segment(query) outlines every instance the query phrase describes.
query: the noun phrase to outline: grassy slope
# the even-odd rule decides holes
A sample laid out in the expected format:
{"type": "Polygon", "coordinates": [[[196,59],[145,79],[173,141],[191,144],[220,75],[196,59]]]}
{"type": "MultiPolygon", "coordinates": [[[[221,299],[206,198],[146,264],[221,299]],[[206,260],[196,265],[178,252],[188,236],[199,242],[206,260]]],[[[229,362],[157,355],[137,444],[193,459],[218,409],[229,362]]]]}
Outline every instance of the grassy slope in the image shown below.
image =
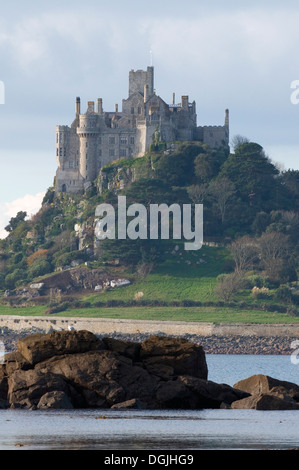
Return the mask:
{"type": "MultiPolygon", "coordinates": [[[[224,248],[218,248],[204,247],[197,252],[186,252],[182,248],[176,252],[167,253],[168,259],[143,281],[139,281],[129,286],[104,292],[99,294],[91,294],[81,300],[90,302],[91,308],[68,309],[55,316],[69,316],[155,320],[222,322],[286,323],[299,322],[299,317],[291,317],[283,313],[273,313],[260,310],[244,310],[225,307],[133,307],[119,307],[101,308],[94,306],[97,302],[112,299],[127,301],[132,300],[137,292],[143,292],[143,299],[154,300],[178,301],[187,299],[205,302],[208,301],[217,302],[214,292],[218,275],[223,272],[223,266],[228,257],[224,248]]],[[[1,306],[0,314],[29,315],[43,315],[47,307],[43,306],[10,308],[1,306]]],[[[244,293],[242,297],[250,303],[251,299],[244,293]]]]}

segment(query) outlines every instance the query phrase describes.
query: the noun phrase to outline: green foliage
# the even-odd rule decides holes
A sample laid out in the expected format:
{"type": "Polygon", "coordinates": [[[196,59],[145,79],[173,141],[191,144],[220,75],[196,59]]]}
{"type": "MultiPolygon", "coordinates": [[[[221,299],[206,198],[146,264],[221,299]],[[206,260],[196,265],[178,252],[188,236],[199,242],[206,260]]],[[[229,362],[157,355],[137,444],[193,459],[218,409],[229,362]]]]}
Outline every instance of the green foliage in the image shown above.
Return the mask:
{"type": "Polygon", "coordinates": [[[43,275],[52,272],[52,267],[50,262],[44,259],[40,259],[33,263],[28,269],[28,278],[32,279],[43,275]]]}
{"type": "Polygon", "coordinates": [[[276,300],[284,302],[289,303],[292,301],[292,292],[290,288],[286,285],[281,285],[275,292],[274,296],[276,300]]]}
{"type": "Polygon", "coordinates": [[[12,290],[16,288],[17,282],[23,279],[26,279],[26,275],[24,271],[19,269],[17,269],[12,272],[5,277],[5,286],[6,288],[12,290]]]}
{"type": "Polygon", "coordinates": [[[16,216],[17,217],[12,217],[9,222],[8,226],[4,227],[7,232],[12,232],[17,228],[20,223],[24,222],[26,217],[27,217],[27,213],[23,211],[19,211],[16,216]]]}

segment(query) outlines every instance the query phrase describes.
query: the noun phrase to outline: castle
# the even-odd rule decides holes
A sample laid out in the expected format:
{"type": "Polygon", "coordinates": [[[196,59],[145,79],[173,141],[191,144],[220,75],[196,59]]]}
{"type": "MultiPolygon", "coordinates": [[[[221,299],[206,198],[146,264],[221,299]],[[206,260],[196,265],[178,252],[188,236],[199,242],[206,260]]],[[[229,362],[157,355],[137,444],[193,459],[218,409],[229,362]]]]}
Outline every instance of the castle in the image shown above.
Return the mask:
{"type": "Polygon", "coordinates": [[[122,100],[122,111],[116,104],[113,112],[104,111],[102,98],[97,98],[96,107],[94,101],[89,101],[85,113],[81,115],[81,107],[80,98],[76,97],[76,116],[71,126],[62,125],[56,126],[56,155],[58,164],[55,187],[57,192],[75,193],[89,187],[91,183],[98,175],[101,168],[110,162],[122,158],[133,158],[143,156],[149,148],[158,132],[160,139],[168,145],[178,141],[200,141],[212,148],[229,145],[229,111],[225,110],[225,121],[223,126],[197,126],[196,105],[194,101],[190,104],[188,96],[182,96],[180,103],[176,103],[174,93],[172,104],[168,104],[156,94],[154,87],[154,69],[151,65],[146,71],[140,70],[131,70],[129,74],[129,97],[122,100]]]}

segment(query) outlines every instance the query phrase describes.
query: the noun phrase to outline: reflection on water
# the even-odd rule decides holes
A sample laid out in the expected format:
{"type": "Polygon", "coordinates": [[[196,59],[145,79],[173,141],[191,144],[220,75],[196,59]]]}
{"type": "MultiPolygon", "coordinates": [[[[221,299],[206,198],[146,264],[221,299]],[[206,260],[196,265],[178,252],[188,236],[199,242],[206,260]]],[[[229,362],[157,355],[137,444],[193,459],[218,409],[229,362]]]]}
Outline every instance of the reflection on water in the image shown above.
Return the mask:
{"type": "Polygon", "coordinates": [[[295,448],[299,446],[299,411],[212,410],[190,411],[117,411],[108,410],[103,414],[99,414],[99,410],[44,411],[2,410],[0,414],[0,449],[13,449],[88,450],[97,449],[132,450],[183,449],[187,450],[206,449],[277,449],[295,448]]]}

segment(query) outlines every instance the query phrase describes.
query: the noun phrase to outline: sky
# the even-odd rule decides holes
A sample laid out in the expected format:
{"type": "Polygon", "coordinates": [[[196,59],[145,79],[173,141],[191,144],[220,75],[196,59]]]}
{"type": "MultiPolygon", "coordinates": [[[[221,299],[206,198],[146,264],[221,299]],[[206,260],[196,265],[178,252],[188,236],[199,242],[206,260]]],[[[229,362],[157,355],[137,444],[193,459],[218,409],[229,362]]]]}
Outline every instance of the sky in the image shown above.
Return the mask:
{"type": "Polygon", "coordinates": [[[299,37],[299,0],[253,0],[249,1],[217,0],[151,0],[115,0],[111,2],[99,0],[43,0],[11,0],[7,2],[0,0],[0,238],[6,235],[4,227],[19,210],[26,210],[30,216],[39,209],[44,193],[52,185],[57,166],[55,152],[55,125],[71,125],[75,115],[75,101],[77,96],[81,96],[81,112],[85,112],[87,101],[102,97],[104,111],[112,111],[117,103],[121,109],[122,98],[128,98],[128,75],[130,70],[144,69],[152,63],[155,70],[155,92],[167,102],[172,103],[172,94],[189,96],[190,101],[196,100],[198,125],[223,125],[225,108],[230,109],[230,136],[241,135],[262,145],[267,155],[282,170],[299,169],[299,102],[299,61],[298,57],[299,37]],[[294,81],[298,90],[290,88],[294,81]]]}

